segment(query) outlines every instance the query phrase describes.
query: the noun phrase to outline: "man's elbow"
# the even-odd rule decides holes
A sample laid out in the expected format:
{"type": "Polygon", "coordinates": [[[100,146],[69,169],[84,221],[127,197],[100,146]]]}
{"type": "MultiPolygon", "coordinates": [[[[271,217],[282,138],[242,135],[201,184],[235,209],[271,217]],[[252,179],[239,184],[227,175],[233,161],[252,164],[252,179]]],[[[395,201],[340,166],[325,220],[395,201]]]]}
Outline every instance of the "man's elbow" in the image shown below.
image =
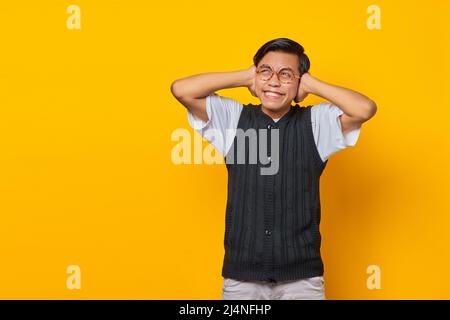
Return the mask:
{"type": "Polygon", "coordinates": [[[370,119],[375,115],[377,111],[377,107],[376,103],[372,100],[369,99],[366,106],[364,108],[365,111],[361,118],[364,122],[369,120],[370,119]]]}
{"type": "Polygon", "coordinates": [[[181,96],[180,88],[178,80],[174,80],[176,81],[173,81],[170,88],[171,90],[172,95],[177,98],[180,98],[181,96]]]}

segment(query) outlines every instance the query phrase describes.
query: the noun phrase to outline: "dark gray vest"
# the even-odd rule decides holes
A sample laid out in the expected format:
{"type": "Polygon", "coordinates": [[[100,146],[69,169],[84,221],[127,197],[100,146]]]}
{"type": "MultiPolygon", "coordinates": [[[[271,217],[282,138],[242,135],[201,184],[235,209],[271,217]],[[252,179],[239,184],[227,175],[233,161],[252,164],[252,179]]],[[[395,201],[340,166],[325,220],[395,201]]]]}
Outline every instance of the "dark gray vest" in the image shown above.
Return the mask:
{"type": "Polygon", "coordinates": [[[320,252],[321,236],[319,231],[320,215],[320,200],[319,179],[328,161],[322,162],[314,141],[311,120],[311,107],[291,106],[291,110],[276,123],[261,110],[261,105],[248,104],[243,106],[237,128],[256,132],[258,140],[257,145],[252,148],[249,137],[243,147],[237,133],[229,152],[225,157],[228,174],[228,194],[226,212],[226,223],[224,244],[225,250],[222,273],[223,277],[252,281],[258,280],[275,281],[295,280],[323,275],[323,265],[320,252]],[[275,174],[262,174],[262,168],[276,167],[273,163],[275,154],[278,154],[278,169],[275,174]],[[272,130],[278,130],[278,153],[273,150],[274,135],[272,130]],[[267,150],[265,159],[259,155],[262,148],[261,140],[266,144],[267,150]],[[256,163],[250,160],[255,148],[258,152],[256,163]],[[266,139],[262,136],[264,131],[258,129],[267,129],[265,135],[266,139]],[[244,153],[239,162],[239,151],[244,153]],[[267,163],[269,156],[272,161],[267,163]]]}

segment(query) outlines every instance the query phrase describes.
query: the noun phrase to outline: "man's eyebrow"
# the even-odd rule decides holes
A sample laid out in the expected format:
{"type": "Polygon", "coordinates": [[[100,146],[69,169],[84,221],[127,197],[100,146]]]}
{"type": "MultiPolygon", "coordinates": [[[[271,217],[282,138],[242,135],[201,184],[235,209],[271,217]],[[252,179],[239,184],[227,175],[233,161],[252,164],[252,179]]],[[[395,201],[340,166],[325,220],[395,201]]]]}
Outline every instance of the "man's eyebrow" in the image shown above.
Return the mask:
{"type": "MultiPolygon", "coordinates": [[[[289,70],[294,72],[294,70],[292,68],[288,67],[283,67],[278,71],[285,70],[289,70]]],[[[266,64],[262,64],[261,67],[267,67],[272,68],[271,66],[266,64]]]]}

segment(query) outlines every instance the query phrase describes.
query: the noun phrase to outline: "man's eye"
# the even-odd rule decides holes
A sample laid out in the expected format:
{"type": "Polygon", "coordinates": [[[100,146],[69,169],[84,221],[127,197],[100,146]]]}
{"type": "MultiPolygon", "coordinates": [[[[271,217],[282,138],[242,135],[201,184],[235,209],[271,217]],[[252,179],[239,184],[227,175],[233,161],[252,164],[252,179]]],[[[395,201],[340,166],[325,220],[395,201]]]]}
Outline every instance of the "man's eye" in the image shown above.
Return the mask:
{"type": "Polygon", "coordinates": [[[292,74],[289,72],[283,72],[281,73],[281,77],[282,77],[286,79],[290,79],[292,78],[292,74]]]}

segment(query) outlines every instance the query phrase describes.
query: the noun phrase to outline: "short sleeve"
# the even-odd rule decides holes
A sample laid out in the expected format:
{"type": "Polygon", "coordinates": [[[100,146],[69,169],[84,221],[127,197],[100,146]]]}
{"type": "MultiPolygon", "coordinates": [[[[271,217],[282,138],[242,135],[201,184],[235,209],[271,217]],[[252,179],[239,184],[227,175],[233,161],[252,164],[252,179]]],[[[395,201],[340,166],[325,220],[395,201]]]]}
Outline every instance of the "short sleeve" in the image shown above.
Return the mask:
{"type": "Polygon", "coordinates": [[[323,161],[325,161],[332,155],[350,146],[355,146],[360,134],[361,128],[357,128],[347,132],[344,134],[342,130],[341,122],[339,117],[344,113],[339,107],[330,103],[323,102],[315,105],[311,108],[311,121],[313,132],[315,142],[320,155],[323,161]]]}
{"type": "Polygon", "coordinates": [[[226,155],[233,142],[235,136],[238,123],[243,106],[240,102],[233,99],[221,96],[214,93],[206,97],[206,111],[209,119],[206,122],[200,119],[198,119],[188,110],[188,119],[189,125],[216,148],[222,155],[226,155]]]}

